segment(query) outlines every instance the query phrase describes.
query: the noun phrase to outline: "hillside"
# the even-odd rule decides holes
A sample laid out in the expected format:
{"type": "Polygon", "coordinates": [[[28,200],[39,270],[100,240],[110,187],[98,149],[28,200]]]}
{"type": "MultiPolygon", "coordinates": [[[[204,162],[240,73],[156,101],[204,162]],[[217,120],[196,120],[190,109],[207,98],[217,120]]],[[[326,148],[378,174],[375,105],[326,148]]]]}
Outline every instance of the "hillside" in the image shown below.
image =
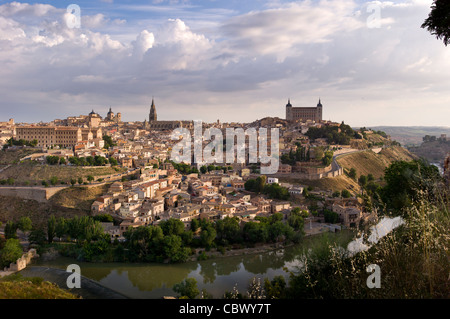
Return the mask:
{"type": "Polygon", "coordinates": [[[49,181],[55,175],[58,179],[58,185],[62,182],[69,185],[71,179],[78,179],[80,176],[85,181],[90,174],[97,179],[101,177],[120,173],[127,170],[123,168],[101,167],[86,167],[88,168],[62,165],[44,165],[34,162],[28,160],[18,164],[14,164],[0,172],[0,180],[5,180],[9,178],[13,178],[15,182],[14,185],[40,185],[43,180],[49,181]]]}
{"type": "Polygon", "coordinates": [[[416,155],[421,158],[425,159],[432,163],[440,163],[443,167],[443,163],[446,156],[450,151],[450,140],[446,141],[439,141],[435,141],[423,142],[420,146],[410,147],[408,148],[410,152],[416,155]]]}
{"type": "Polygon", "coordinates": [[[21,159],[27,156],[37,152],[39,151],[38,149],[30,148],[20,148],[22,149],[12,150],[7,151],[5,150],[0,150],[0,165],[7,165],[12,164],[17,162],[21,159]]]}
{"type": "Polygon", "coordinates": [[[82,216],[88,214],[87,211],[78,209],[65,207],[56,205],[50,202],[42,203],[32,200],[28,200],[15,197],[10,197],[0,196],[0,220],[4,225],[8,220],[17,221],[23,216],[26,216],[30,218],[35,226],[45,226],[49,217],[54,214],[57,217],[62,216],[66,218],[71,218],[75,216],[82,216]]]}
{"type": "Polygon", "coordinates": [[[410,161],[416,157],[407,150],[398,146],[383,149],[377,154],[370,150],[362,152],[354,153],[340,157],[337,160],[339,164],[347,171],[354,167],[357,172],[357,176],[372,174],[377,179],[383,177],[385,168],[389,166],[392,162],[401,160],[410,161]]]}
{"type": "Polygon", "coordinates": [[[88,212],[90,211],[92,203],[94,202],[96,198],[106,193],[108,189],[110,184],[105,184],[105,185],[94,187],[70,187],[63,190],[59,192],[50,198],[49,202],[56,207],[71,208],[88,212]]]}
{"type": "Polygon", "coordinates": [[[335,191],[341,191],[345,189],[351,190],[357,193],[360,189],[359,185],[355,181],[350,178],[346,176],[339,176],[334,178],[325,178],[313,180],[305,179],[295,179],[287,177],[279,177],[279,182],[289,183],[293,183],[312,187],[316,190],[335,191]]]}
{"type": "Polygon", "coordinates": [[[9,220],[18,221],[23,216],[29,217],[36,226],[40,225],[45,226],[49,217],[54,214],[57,217],[61,216],[67,218],[71,218],[75,216],[84,216],[89,214],[92,203],[97,197],[105,192],[108,185],[93,187],[70,187],[61,191],[52,197],[49,201],[45,203],[13,197],[0,196],[0,221],[4,224],[9,220]]]}
{"type": "Polygon", "coordinates": [[[390,136],[392,140],[399,142],[402,146],[417,146],[421,144],[423,137],[427,135],[439,137],[442,134],[447,134],[447,136],[450,136],[450,127],[438,127],[416,126],[379,126],[375,127],[370,127],[371,129],[376,130],[380,130],[386,132],[390,136]]]}
{"type": "Polygon", "coordinates": [[[68,291],[60,288],[55,284],[47,281],[43,281],[42,278],[23,278],[16,275],[12,275],[0,279],[0,299],[79,299],[81,298],[68,291]]]}

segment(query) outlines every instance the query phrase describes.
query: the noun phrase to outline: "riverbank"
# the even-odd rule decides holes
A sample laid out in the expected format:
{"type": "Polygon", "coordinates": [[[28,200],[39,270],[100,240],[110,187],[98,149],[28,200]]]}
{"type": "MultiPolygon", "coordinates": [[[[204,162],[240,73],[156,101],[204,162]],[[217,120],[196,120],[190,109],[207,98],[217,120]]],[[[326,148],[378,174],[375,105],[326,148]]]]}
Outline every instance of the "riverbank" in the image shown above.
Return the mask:
{"type": "Polygon", "coordinates": [[[216,249],[209,251],[205,251],[204,249],[198,250],[194,256],[190,257],[189,261],[196,261],[203,251],[208,259],[215,258],[221,258],[241,256],[248,255],[264,253],[274,251],[295,245],[295,243],[291,243],[287,244],[283,243],[269,244],[263,244],[255,245],[255,247],[249,247],[236,249],[232,249],[226,250],[222,252],[216,249]]]}
{"type": "MultiPolygon", "coordinates": [[[[199,254],[193,254],[191,259],[183,263],[155,263],[85,262],[59,255],[56,250],[48,254],[43,253],[33,266],[48,268],[57,268],[64,273],[69,264],[76,264],[80,266],[82,274],[103,286],[133,299],[160,299],[166,296],[174,296],[173,286],[189,278],[193,278],[197,280],[198,289],[207,291],[215,298],[221,299],[224,293],[233,290],[235,286],[241,291],[245,291],[250,281],[256,277],[262,279],[267,278],[271,280],[276,276],[282,276],[288,280],[289,273],[297,271],[304,253],[329,242],[334,242],[345,248],[353,236],[348,230],[336,233],[329,233],[318,236],[306,236],[299,244],[277,244],[260,245],[250,248],[226,250],[224,255],[219,251],[213,250],[206,252],[211,256],[207,258],[198,258],[199,254]]],[[[65,281],[58,278],[62,287],[66,287],[65,281]]],[[[93,298],[106,298],[104,295],[93,298]]],[[[40,276],[33,272],[32,276],[40,276]]]]}
{"type": "Polygon", "coordinates": [[[108,288],[93,280],[80,275],[81,288],[73,288],[71,289],[67,288],[67,279],[72,273],[60,269],[45,267],[31,266],[19,272],[24,277],[37,277],[42,278],[46,281],[57,284],[60,288],[65,289],[76,295],[80,296],[83,299],[129,299],[127,296],[108,288]]]}

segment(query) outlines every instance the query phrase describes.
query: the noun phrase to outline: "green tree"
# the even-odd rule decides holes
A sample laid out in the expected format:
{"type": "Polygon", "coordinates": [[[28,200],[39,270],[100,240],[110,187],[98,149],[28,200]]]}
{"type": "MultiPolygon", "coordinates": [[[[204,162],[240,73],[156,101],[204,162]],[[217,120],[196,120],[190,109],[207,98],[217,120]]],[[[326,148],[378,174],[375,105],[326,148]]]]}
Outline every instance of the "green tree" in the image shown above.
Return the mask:
{"type": "Polygon", "coordinates": [[[92,218],[95,220],[101,222],[110,223],[114,222],[114,220],[112,216],[108,214],[100,214],[102,215],[97,215],[92,218]]]}
{"type": "Polygon", "coordinates": [[[331,151],[326,151],[323,156],[322,161],[324,165],[324,166],[328,167],[327,166],[331,165],[333,158],[333,154],[335,154],[331,151]]]}
{"type": "Polygon", "coordinates": [[[266,224],[253,222],[249,222],[244,225],[243,232],[243,236],[246,241],[252,243],[263,243],[267,241],[269,237],[268,229],[268,225],[266,224]]]}
{"type": "Polygon", "coordinates": [[[335,198],[340,197],[341,196],[341,192],[337,191],[336,191],[332,193],[332,197],[335,198]]]}
{"type": "Polygon", "coordinates": [[[323,213],[324,215],[325,222],[328,223],[335,224],[339,222],[339,215],[336,213],[327,209],[325,209],[323,213]]]}
{"type": "Polygon", "coordinates": [[[280,221],[276,221],[276,222],[270,225],[268,229],[269,235],[269,239],[273,242],[277,242],[283,239],[288,239],[292,237],[293,233],[293,228],[288,225],[287,225],[280,221]]]}
{"type": "Polygon", "coordinates": [[[187,260],[190,251],[189,248],[183,246],[183,242],[180,236],[174,235],[164,236],[164,242],[163,247],[165,256],[170,259],[170,261],[175,263],[180,262],[184,262],[187,260]]]}
{"type": "Polygon", "coordinates": [[[295,231],[302,230],[303,230],[304,226],[304,218],[299,214],[301,213],[292,213],[292,211],[290,215],[288,218],[288,225],[292,227],[295,231]]]}
{"type": "Polygon", "coordinates": [[[223,219],[218,221],[217,221],[215,225],[216,231],[216,235],[217,239],[223,244],[233,243],[240,242],[242,238],[241,227],[240,229],[238,218],[234,217],[227,217],[223,219]]]}
{"type": "Polygon", "coordinates": [[[48,219],[47,224],[47,234],[48,242],[51,243],[53,242],[53,239],[56,235],[56,229],[57,223],[56,219],[54,215],[53,215],[48,219]]]}
{"type": "Polygon", "coordinates": [[[421,160],[415,160],[410,162],[402,161],[393,162],[386,170],[384,178],[386,183],[381,192],[382,199],[389,209],[399,214],[407,207],[410,207],[414,202],[423,197],[431,202],[435,202],[434,193],[434,189],[443,181],[438,169],[435,165],[430,165],[421,160]]]}
{"type": "Polygon", "coordinates": [[[109,159],[109,164],[110,162],[111,166],[117,166],[118,164],[118,162],[115,158],[111,157],[109,159]]]}
{"type": "Polygon", "coordinates": [[[104,148],[106,149],[110,149],[108,148],[118,145],[114,143],[111,136],[105,135],[103,135],[104,144],[104,148]]]}
{"type": "Polygon", "coordinates": [[[265,185],[263,191],[263,193],[268,195],[270,198],[282,200],[287,200],[290,198],[290,194],[287,188],[283,187],[276,183],[272,183],[274,184],[265,185]]]}
{"type": "Polygon", "coordinates": [[[198,219],[193,219],[191,222],[191,230],[194,232],[198,231],[197,230],[200,226],[198,219]]]}
{"type": "Polygon", "coordinates": [[[51,185],[55,186],[58,182],[58,178],[56,176],[52,176],[50,180],[51,185]]]}
{"type": "Polygon", "coordinates": [[[366,186],[368,181],[368,177],[364,175],[361,175],[358,179],[358,183],[363,187],[365,187],[366,186]]]}
{"type": "Polygon", "coordinates": [[[63,217],[59,217],[56,223],[55,230],[55,234],[61,241],[61,239],[67,232],[67,223],[65,218],[63,217]]]}
{"type": "Polygon", "coordinates": [[[355,180],[356,180],[357,174],[356,170],[355,168],[351,168],[348,174],[349,177],[355,180]]]}
{"type": "Polygon", "coordinates": [[[344,188],[341,192],[341,196],[344,198],[350,198],[351,196],[351,194],[349,190],[345,189],[344,188]]]}
{"type": "Polygon", "coordinates": [[[87,178],[88,182],[92,183],[93,180],[94,182],[94,177],[92,175],[88,175],[87,178]]]}
{"type": "Polygon", "coordinates": [[[125,232],[124,236],[126,239],[126,248],[129,250],[128,257],[131,261],[155,261],[158,255],[162,255],[163,251],[161,250],[163,242],[164,236],[162,229],[158,226],[143,226],[136,228],[130,228],[125,232]]]}
{"type": "Polygon", "coordinates": [[[195,278],[187,278],[182,282],[174,285],[173,288],[174,291],[179,294],[183,297],[190,299],[195,299],[200,293],[200,292],[197,287],[197,282],[195,278]]]}
{"type": "Polygon", "coordinates": [[[5,225],[4,232],[6,240],[7,239],[15,239],[17,236],[16,232],[17,232],[18,225],[12,221],[7,221],[5,225]]]}
{"type": "Polygon", "coordinates": [[[212,225],[211,224],[207,224],[204,228],[203,226],[202,229],[200,236],[200,239],[203,246],[209,248],[212,244],[214,241],[216,237],[216,231],[212,225]]]}
{"type": "Polygon", "coordinates": [[[32,228],[33,228],[31,219],[28,217],[21,217],[18,223],[17,224],[17,228],[21,230],[23,233],[28,232],[32,230],[32,228]]]}
{"type": "Polygon", "coordinates": [[[264,283],[264,289],[266,293],[266,298],[269,299],[284,299],[285,297],[286,282],[283,276],[279,275],[280,276],[275,276],[271,281],[267,278],[265,278],[264,283]]]}
{"type": "Polygon", "coordinates": [[[19,240],[14,238],[11,238],[7,239],[5,244],[2,250],[1,251],[0,258],[1,268],[2,268],[9,266],[11,262],[12,263],[16,262],[22,255],[23,251],[21,246],[19,240]]]}
{"type": "Polygon", "coordinates": [[[41,228],[34,228],[30,233],[28,237],[30,244],[44,245],[47,239],[45,231],[41,228]]]}
{"type": "Polygon", "coordinates": [[[163,231],[164,235],[166,236],[171,235],[175,235],[180,236],[184,231],[184,223],[178,219],[176,219],[170,218],[172,219],[162,221],[159,225],[163,231]]]}
{"type": "Polygon", "coordinates": [[[428,17],[420,27],[426,29],[433,35],[438,39],[442,39],[446,47],[450,42],[450,2],[445,0],[434,0],[431,10],[428,17]]]}

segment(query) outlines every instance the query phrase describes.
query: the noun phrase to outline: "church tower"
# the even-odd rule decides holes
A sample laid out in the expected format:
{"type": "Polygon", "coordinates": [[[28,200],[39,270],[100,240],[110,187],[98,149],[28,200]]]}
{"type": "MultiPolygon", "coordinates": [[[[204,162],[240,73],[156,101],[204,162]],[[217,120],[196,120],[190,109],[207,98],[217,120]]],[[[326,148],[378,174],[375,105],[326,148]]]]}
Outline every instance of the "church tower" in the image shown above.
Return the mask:
{"type": "Polygon", "coordinates": [[[157,120],[156,108],[154,103],[154,99],[152,97],[152,103],[149,116],[149,122],[156,122],[157,120]]]}
{"type": "Polygon", "coordinates": [[[286,106],[286,120],[290,121],[293,120],[292,111],[292,106],[290,102],[290,98],[288,101],[288,104],[286,106]]]}
{"type": "Polygon", "coordinates": [[[319,101],[317,105],[317,109],[316,122],[320,122],[322,121],[323,111],[323,106],[322,106],[320,98],[319,97],[319,101]]]}

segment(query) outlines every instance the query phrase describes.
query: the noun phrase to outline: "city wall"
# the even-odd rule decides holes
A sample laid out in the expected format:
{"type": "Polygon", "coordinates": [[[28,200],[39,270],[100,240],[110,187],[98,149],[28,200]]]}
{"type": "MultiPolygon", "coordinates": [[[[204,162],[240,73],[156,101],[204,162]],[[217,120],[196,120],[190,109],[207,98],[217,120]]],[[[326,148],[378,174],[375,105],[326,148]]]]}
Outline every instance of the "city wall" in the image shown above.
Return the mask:
{"type": "Polygon", "coordinates": [[[27,267],[27,265],[31,262],[32,258],[38,257],[38,255],[36,251],[36,249],[30,249],[30,250],[22,255],[15,263],[11,263],[9,267],[5,267],[3,271],[6,272],[15,272],[20,271],[23,269],[27,267]]]}
{"type": "Polygon", "coordinates": [[[68,187],[51,187],[47,188],[41,187],[0,187],[0,196],[16,197],[19,198],[31,200],[35,200],[39,202],[45,202],[58,192],[68,187]]]}

